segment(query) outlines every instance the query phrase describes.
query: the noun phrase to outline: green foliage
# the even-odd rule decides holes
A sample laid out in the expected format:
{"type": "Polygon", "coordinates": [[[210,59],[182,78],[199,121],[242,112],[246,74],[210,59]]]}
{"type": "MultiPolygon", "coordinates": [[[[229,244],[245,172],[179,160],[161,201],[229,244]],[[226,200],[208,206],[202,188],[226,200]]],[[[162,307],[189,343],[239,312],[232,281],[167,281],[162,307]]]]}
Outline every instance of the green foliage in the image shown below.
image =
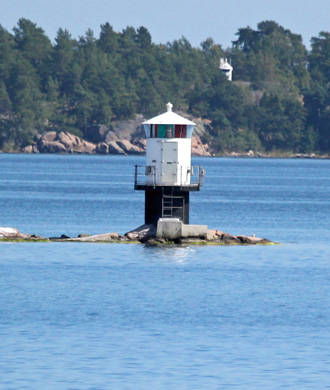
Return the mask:
{"type": "Polygon", "coordinates": [[[14,144],[18,148],[30,143],[36,132],[42,132],[46,130],[67,131],[84,136],[89,125],[102,124],[110,126],[113,121],[131,118],[139,112],[148,117],[163,111],[166,102],[171,101],[177,109],[210,120],[210,133],[205,136],[217,152],[258,150],[299,152],[310,153],[317,150],[327,153],[330,149],[330,34],[322,31],[317,38],[312,38],[312,51],[308,54],[300,36],[280,26],[275,21],[262,21],[255,30],[250,27],[240,28],[232,48],[224,50],[209,37],[197,48],[193,48],[185,37],[166,44],[155,45],[147,28],[142,26],[137,29],[129,26],[121,32],[115,32],[109,23],[102,24],[99,37],[95,37],[91,29],[76,41],[67,30],[59,29],[53,45],[40,27],[23,17],[14,29],[12,34],[0,26],[0,149],[14,144]],[[219,70],[219,58],[230,57],[234,70],[234,81],[230,83],[219,70]]]}
{"type": "Polygon", "coordinates": [[[236,74],[238,78],[253,82],[257,89],[266,89],[280,82],[283,86],[287,80],[298,88],[307,88],[309,81],[309,75],[307,69],[307,51],[302,43],[302,39],[300,35],[294,34],[280,26],[275,21],[265,21],[258,24],[258,29],[254,30],[249,27],[239,29],[238,34],[238,39],[233,42],[232,59],[236,74]]]}
{"type": "Polygon", "coordinates": [[[286,99],[280,100],[278,96],[272,95],[265,95],[262,100],[260,105],[257,109],[257,125],[258,123],[257,132],[263,146],[268,151],[277,150],[284,150],[298,152],[303,151],[300,147],[305,125],[305,118],[303,108],[301,102],[290,99],[286,99]]]}
{"type": "Polygon", "coordinates": [[[308,112],[308,123],[313,132],[312,138],[317,148],[322,152],[330,152],[330,127],[329,123],[330,115],[330,32],[320,32],[319,37],[313,37],[311,41],[312,50],[309,56],[309,70],[313,81],[312,82],[309,89],[305,91],[304,101],[308,112]]]}

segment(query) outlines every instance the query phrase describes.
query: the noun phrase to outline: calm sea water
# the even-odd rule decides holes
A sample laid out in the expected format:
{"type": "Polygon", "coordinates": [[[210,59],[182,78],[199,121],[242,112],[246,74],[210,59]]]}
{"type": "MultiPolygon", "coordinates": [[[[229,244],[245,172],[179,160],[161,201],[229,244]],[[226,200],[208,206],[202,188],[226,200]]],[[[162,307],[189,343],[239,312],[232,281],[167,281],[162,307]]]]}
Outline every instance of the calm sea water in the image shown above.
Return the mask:
{"type": "MultiPolygon", "coordinates": [[[[58,243],[0,243],[0,389],[330,389],[330,287],[330,160],[287,160],[199,158],[192,163],[206,167],[206,182],[202,192],[191,195],[191,223],[199,223],[234,234],[253,234],[283,243],[279,246],[157,247],[134,245],[58,243]]],[[[144,157],[25,155],[1,155],[0,159],[0,226],[16,227],[23,232],[51,236],[65,234],[73,236],[82,233],[92,234],[116,231],[122,234],[143,223],[144,194],[133,190],[133,164],[143,164],[144,157]]]]}

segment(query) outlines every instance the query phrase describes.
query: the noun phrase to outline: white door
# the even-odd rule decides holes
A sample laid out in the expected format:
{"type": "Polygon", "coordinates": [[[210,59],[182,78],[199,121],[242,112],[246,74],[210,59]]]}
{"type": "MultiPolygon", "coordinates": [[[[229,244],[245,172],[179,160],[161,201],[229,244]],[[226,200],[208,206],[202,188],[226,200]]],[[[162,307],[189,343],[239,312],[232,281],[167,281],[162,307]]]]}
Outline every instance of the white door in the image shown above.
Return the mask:
{"type": "Polygon", "coordinates": [[[162,184],[177,184],[177,177],[178,155],[178,142],[164,142],[162,145],[162,162],[161,160],[162,166],[162,184]]]}

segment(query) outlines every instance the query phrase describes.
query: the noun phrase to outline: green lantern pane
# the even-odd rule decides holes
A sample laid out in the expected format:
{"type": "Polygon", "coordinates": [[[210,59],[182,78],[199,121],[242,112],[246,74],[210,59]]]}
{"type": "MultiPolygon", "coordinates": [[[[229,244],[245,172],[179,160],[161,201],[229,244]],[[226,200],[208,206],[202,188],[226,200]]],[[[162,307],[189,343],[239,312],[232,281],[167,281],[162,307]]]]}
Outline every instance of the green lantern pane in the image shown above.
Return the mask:
{"type": "Polygon", "coordinates": [[[172,129],[172,137],[173,135],[173,125],[165,125],[161,124],[163,125],[158,125],[157,128],[157,137],[160,138],[165,138],[166,133],[166,129],[167,127],[171,127],[172,129]]]}

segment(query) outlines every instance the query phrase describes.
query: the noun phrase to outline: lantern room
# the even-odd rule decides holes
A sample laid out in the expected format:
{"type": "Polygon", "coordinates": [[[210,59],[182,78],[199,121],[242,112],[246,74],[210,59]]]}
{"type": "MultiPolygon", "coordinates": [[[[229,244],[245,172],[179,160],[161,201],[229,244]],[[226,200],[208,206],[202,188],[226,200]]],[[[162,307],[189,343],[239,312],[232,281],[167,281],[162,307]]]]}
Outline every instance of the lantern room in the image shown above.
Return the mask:
{"type": "Polygon", "coordinates": [[[142,123],[147,139],[152,138],[191,138],[194,129],[195,123],[188,120],[172,111],[173,106],[170,102],[166,104],[167,112],[157,116],[142,123]]]}

